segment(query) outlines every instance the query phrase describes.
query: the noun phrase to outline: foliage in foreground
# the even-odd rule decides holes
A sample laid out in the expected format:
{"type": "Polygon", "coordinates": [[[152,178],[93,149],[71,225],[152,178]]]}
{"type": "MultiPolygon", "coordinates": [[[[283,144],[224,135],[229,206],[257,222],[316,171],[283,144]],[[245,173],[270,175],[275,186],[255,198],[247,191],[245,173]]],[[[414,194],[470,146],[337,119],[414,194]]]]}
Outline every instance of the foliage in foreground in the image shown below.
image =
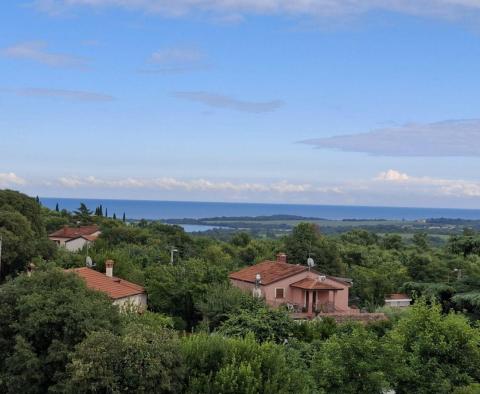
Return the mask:
{"type": "Polygon", "coordinates": [[[172,328],[173,319],[151,312],[141,315],[121,315],[102,294],[86,289],[82,281],[73,275],[54,268],[47,268],[29,277],[22,275],[0,287],[0,391],[7,393],[40,393],[49,392],[84,393],[209,393],[213,394],[244,393],[380,393],[392,388],[398,393],[474,393],[480,380],[480,330],[458,313],[442,314],[440,304],[430,305],[422,298],[407,312],[385,325],[372,324],[365,326],[352,323],[336,324],[329,319],[299,324],[290,319],[287,313],[281,310],[271,311],[257,301],[247,302],[241,297],[232,296],[227,308],[218,308],[221,318],[217,319],[210,307],[208,316],[219,324],[211,334],[202,333],[179,336],[172,328]]]}
{"type": "Polygon", "coordinates": [[[43,393],[58,383],[62,376],[69,354],[91,331],[101,329],[116,332],[119,326],[119,317],[118,312],[105,295],[87,290],[83,281],[73,274],[66,274],[57,268],[37,273],[31,277],[22,275],[0,287],[0,392],[11,393],[43,393]]]}

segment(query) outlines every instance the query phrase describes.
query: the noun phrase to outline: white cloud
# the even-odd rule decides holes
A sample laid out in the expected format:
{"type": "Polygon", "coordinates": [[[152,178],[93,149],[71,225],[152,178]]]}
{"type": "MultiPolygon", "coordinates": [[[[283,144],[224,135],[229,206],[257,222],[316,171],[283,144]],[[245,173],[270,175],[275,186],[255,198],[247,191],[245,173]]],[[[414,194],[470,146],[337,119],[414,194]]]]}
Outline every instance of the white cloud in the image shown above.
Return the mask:
{"type": "Polygon", "coordinates": [[[480,119],[471,120],[454,120],[425,124],[413,123],[398,127],[381,129],[359,134],[343,135],[307,140],[302,142],[316,147],[320,149],[336,149],[351,152],[361,152],[379,156],[443,157],[450,156],[480,156],[480,119]]]}
{"type": "Polygon", "coordinates": [[[201,103],[210,107],[230,109],[243,112],[258,113],[271,112],[281,107],[284,103],[280,100],[274,100],[263,102],[246,101],[237,99],[233,97],[214,93],[198,91],[184,91],[180,92],[173,92],[172,95],[178,98],[201,103]]]}
{"type": "Polygon", "coordinates": [[[236,15],[238,19],[247,14],[276,15],[281,14],[320,17],[354,16],[377,10],[383,10],[414,15],[424,15],[445,18],[469,17],[472,13],[480,11],[480,2],[476,0],[292,0],[288,1],[284,0],[189,0],[35,0],[34,4],[41,10],[54,14],[60,13],[75,7],[95,7],[100,8],[113,7],[159,14],[169,16],[179,16],[196,13],[211,13],[219,15],[236,15]]]}
{"type": "Polygon", "coordinates": [[[12,172],[8,173],[0,173],[0,187],[18,186],[26,184],[26,180],[18,176],[15,173],[12,172]]]}
{"type": "Polygon", "coordinates": [[[101,93],[96,92],[72,90],[59,89],[41,88],[23,88],[19,89],[0,89],[0,92],[12,93],[20,96],[35,97],[43,97],[56,98],[79,101],[102,102],[110,101],[115,100],[113,96],[101,93]]]}
{"type": "Polygon", "coordinates": [[[87,61],[83,58],[71,55],[59,53],[49,52],[47,43],[40,41],[34,41],[32,42],[27,42],[19,43],[10,47],[5,48],[0,52],[6,57],[33,61],[54,67],[61,67],[86,68],[88,65],[87,61]]]}
{"type": "Polygon", "coordinates": [[[395,182],[402,181],[406,181],[410,179],[410,178],[407,174],[399,172],[399,171],[394,170],[390,170],[379,173],[377,177],[375,178],[376,180],[385,181],[391,181],[395,182]]]}
{"type": "Polygon", "coordinates": [[[388,170],[379,174],[374,179],[375,182],[383,182],[391,184],[398,184],[402,189],[409,188],[409,192],[414,191],[435,195],[441,194],[446,196],[465,197],[480,197],[480,182],[460,179],[446,179],[430,177],[419,177],[411,176],[396,170],[388,170]]]}

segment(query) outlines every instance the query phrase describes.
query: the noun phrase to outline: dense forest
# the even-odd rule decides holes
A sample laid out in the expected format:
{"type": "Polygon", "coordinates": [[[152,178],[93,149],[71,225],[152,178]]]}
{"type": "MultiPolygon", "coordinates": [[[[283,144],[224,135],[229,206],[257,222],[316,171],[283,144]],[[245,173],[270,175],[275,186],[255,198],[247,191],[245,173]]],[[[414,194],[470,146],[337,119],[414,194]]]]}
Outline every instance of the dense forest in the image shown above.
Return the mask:
{"type": "Polygon", "coordinates": [[[131,223],[124,218],[107,217],[104,207],[87,207],[82,204],[76,212],[42,207],[37,199],[4,189],[0,194],[0,235],[2,239],[0,280],[0,392],[11,393],[272,393],[384,393],[392,389],[397,393],[480,393],[480,259],[480,233],[467,227],[462,234],[453,235],[442,245],[432,244],[428,234],[418,232],[408,241],[396,234],[380,235],[360,228],[342,234],[326,235],[315,223],[303,222],[282,238],[257,238],[246,232],[232,231],[226,240],[207,235],[185,233],[180,226],[144,221],[131,223]],[[385,311],[389,320],[362,324],[350,322],[339,324],[328,318],[305,322],[293,321],[284,309],[270,309],[261,301],[229,285],[228,272],[272,257],[279,252],[285,252],[290,262],[304,264],[312,255],[320,272],[353,279],[349,303],[367,311],[385,311]],[[73,253],[57,247],[49,240],[47,234],[66,225],[98,224],[103,232],[87,253],[103,273],[106,259],[115,259],[115,275],[144,286],[148,295],[148,311],[142,315],[120,312],[105,295],[88,289],[81,279],[62,270],[85,265],[86,249],[73,253]],[[383,307],[385,295],[399,291],[409,293],[416,302],[407,310],[394,310],[383,307]],[[28,265],[36,267],[31,277],[24,274],[28,265]],[[170,264],[172,247],[178,251],[170,264]]]}

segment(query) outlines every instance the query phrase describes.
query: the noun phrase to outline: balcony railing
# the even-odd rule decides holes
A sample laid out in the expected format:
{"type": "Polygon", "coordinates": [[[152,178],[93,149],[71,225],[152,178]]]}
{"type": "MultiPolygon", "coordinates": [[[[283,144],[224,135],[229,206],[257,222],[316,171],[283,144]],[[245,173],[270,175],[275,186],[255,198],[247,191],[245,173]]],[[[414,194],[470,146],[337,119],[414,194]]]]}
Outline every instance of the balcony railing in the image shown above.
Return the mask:
{"type": "MultiPolygon", "coordinates": [[[[289,312],[294,313],[312,313],[312,307],[310,304],[308,310],[305,304],[291,303],[287,301],[283,300],[276,300],[269,303],[275,307],[285,306],[289,312]]],[[[322,313],[332,313],[336,312],[335,304],[331,302],[321,303],[320,302],[313,305],[313,313],[317,314],[322,313]]]]}

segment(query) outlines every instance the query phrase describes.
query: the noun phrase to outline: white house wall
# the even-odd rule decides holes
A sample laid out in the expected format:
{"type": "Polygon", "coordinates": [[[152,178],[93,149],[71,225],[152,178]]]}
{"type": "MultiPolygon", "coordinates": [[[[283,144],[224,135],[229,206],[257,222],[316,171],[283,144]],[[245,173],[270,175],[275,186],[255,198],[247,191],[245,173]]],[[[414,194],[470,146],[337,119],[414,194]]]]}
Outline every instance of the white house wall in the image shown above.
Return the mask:
{"type": "Polygon", "coordinates": [[[145,310],[147,306],[147,298],[146,294],[139,294],[131,296],[122,298],[114,300],[112,304],[117,305],[122,309],[128,309],[130,308],[137,309],[141,311],[145,310]]]}
{"type": "Polygon", "coordinates": [[[88,241],[83,238],[77,238],[72,240],[64,243],[66,244],[64,245],[67,250],[74,252],[82,249],[89,241],[88,241]]]}

